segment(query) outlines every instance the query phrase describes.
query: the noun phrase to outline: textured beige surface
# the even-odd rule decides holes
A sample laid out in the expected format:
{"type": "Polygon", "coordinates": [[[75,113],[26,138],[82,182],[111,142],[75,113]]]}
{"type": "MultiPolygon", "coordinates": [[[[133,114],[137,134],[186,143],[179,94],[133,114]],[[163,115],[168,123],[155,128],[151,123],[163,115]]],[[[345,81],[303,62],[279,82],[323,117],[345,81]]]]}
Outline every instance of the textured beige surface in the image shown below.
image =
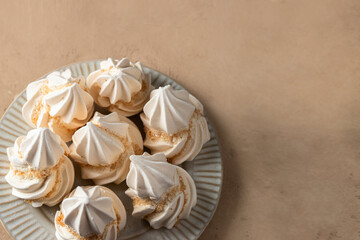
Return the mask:
{"type": "MultiPolygon", "coordinates": [[[[126,56],[134,60],[140,60],[146,65],[162,72],[177,80],[202,101],[213,124],[217,130],[222,149],[225,171],[222,197],[217,212],[201,239],[314,240],[342,239],[347,240],[360,239],[360,32],[360,1],[315,0],[293,1],[282,0],[240,1],[123,1],[1,1],[0,14],[0,77],[1,88],[0,105],[2,114],[16,94],[26,87],[29,82],[58,67],[74,62],[111,56],[119,58],[126,56]]],[[[0,239],[8,239],[7,235],[1,230],[0,239]]]]}

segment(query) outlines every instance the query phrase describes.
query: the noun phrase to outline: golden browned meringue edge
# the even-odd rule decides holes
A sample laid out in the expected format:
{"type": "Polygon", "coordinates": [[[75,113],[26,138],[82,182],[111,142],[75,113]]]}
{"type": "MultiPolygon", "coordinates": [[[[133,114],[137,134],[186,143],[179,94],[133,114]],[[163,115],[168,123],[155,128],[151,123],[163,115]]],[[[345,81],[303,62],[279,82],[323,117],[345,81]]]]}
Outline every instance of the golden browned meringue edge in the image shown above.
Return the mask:
{"type": "MultiPolygon", "coordinates": [[[[109,165],[104,165],[98,164],[100,165],[94,165],[88,164],[81,162],[75,158],[73,158],[74,161],[78,163],[81,167],[97,169],[103,169],[108,168],[112,170],[117,168],[123,164],[130,156],[136,154],[134,155],[142,154],[143,150],[137,144],[133,143],[132,142],[130,147],[130,145],[125,139],[125,138],[120,137],[113,132],[108,129],[103,128],[98,122],[94,121],[91,122],[97,127],[103,131],[104,131],[110,135],[120,140],[126,150],[124,152],[128,153],[127,155],[121,154],[118,159],[118,160],[113,163],[109,165]],[[129,150],[132,146],[133,152],[134,153],[129,153],[129,150]]],[[[130,166],[130,161],[129,164],[130,166]]]]}
{"type": "Polygon", "coordinates": [[[182,176],[177,172],[179,177],[179,181],[180,185],[176,185],[169,189],[163,197],[159,200],[157,202],[152,200],[149,198],[131,197],[133,202],[133,206],[140,205],[149,205],[154,206],[155,210],[151,213],[145,216],[144,219],[146,219],[151,216],[162,211],[163,211],[164,207],[176,197],[178,193],[182,192],[184,195],[184,203],[180,212],[178,216],[177,217],[177,221],[174,226],[176,226],[179,222],[181,213],[183,212],[186,204],[188,200],[188,197],[185,190],[186,190],[186,186],[184,183],[182,176]]]}
{"type": "Polygon", "coordinates": [[[65,162],[64,156],[62,156],[57,164],[48,169],[40,170],[33,169],[29,166],[26,171],[23,171],[23,170],[19,168],[14,168],[9,162],[9,171],[13,171],[15,175],[23,177],[25,179],[30,179],[34,178],[43,179],[47,178],[51,173],[52,171],[56,171],[56,177],[54,186],[44,197],[33,199],[24,199],[24,202],[31,204],[32,202],[41,201],[51,197],[56,191],[60,186],[58,183],[60,182],[60,172],[59,172],[61,164],[65,162]]]}
{"type": "MultiPolygon", "coordinates": [[[[117,219],[107,224],[105,228],[103,233],[100,235],[95,235],[85,236],[85,237],[78,234],[75,230],[64,223],[63,219],[64,217],[62,212],[60,211],[59,215],[57,216],[55,220],[56,224],[57,224],[65,228],[74,236],[78,239],[81,240],[101,240],[104,238],[104,234],[107,233],[108,228],[113,225],[117,225],[118,234],[119,232],[120,234],[120,230],[119,226],[121,219],[119,213],[115,212],[116,216],[117,219]]],[[[115,208],[114,211],[116,211],[115,208]]]]}
{"type": "MultiPolygon", "coordinates": [[[[171,157],[167,158],[168,162],[173,164],[174,158],[175,160],[177,156],[181,155],[191,139],[191,130],[193,126],[193,121],[197,121],[194,119],[197,119],[201,117],[204,117],[204,115],[199,109],[195,109],[195,110],[191,118],[190,117],[188,128],[186,129],[181,130],[173,134],[169,134],[164,131],[153,128],[149,128],[145,126],[144,125],[144,130],[147,138],[151,139],[151,141],[156,142],[161,140],[169,143],[173,144],[179,139],[187,135],[188,137],[183,147],[180,152],[171,157]]],[[[145,114],[146,119],[148,119],[145,114]]]]}

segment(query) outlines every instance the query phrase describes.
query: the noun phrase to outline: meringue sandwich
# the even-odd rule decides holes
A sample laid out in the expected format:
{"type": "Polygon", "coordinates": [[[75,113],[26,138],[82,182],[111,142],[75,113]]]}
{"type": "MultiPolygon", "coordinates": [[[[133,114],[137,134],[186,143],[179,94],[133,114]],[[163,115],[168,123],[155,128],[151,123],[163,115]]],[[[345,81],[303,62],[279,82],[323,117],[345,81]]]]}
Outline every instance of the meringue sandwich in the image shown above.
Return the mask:
{"type": "Polygon", "coordinates": [[[124,58],[119,61],[110,59],[100,62],[100,69],[93,72],[87,77],[86,84],[97,105],[107,108],[110,112],[117,112],[121,115],[126,116],[131,116],[141,112],[144,105],[148,100],[150,93],[153,89],[151,83],[150,74],[145,74],[141,65],[139,62],[133,63],[129,59],[124,58]]]}
{"type": "Polygon", "coordinates": [[[27,102],[24,105],[22,109],[23,116],[27,123],[34,128],[41,127],[47,127],[60,136],[65,142],[70,141],[73,134],[77,129],[85,124],[90,118],[94,110],[94,102],[92,96],[85,91],[85,78],[82,76],[76,78],[72,76],[72,70],[68,69],[63,72],[58,72],[56,71],[50,74],[46,78],[31,83],[27,86],[26,93],[27,102]]]}
{"type": "Polygon", "coordinates": [[[119,115],[115,112],[108,115],[103,115],[96,112],[92,120],[83,127],[76,131],[72,138],[73,142],[70,148],[70,155],[73,160],[80,164],[82,177],[84,179],[92,179],[98,185],[103,185],[113,182],[117,184],[121,183],[125,179],[129,169],[130,162],[129,157],[134,154],[141,154],[143,151],[143,140],[140,132],[134,123],[125,117],[119,115]]]}
{"type": "Polygon", "coordinates": [[[143,112],[140,116],[145,128],[146,138],[143,144],[150,149],[152,154],[163,152],[170,163],[178,165],[187,160],[192,161],[200,151],[203,145],[210,139],[210,135],[205,117],[204,116],[202,104],[193,96],[189,94],[186,90],[175,90],[169,85],[152,91],[149,100],[144,107],[143,112]]]}
{"type": "Polygon", "coordinates": [[[189,174],[182,168],[168,163],[164,154],[160,153],[153,155],[146,153],[142,155],[133,155],[130,157],[131,161],[130,170],[126,180],[127,186],[130,188],[125,192],[133,201],[133,210],[132,215],[143,218],[149,222],[152,228],[157,229],[163,227],[170,229],[181,219],[187,218],[189,216],[191,209],[195,206],[197,197],[196,188],[193,180],[189,174]]]}
{"type": "Polygon", "coordinates": [[[103,240],[114,240],[119,238],[120,232],[124,227],[126,223],[126,214],[125,209],[120,199],[108,188],[100,186],[87,186],[81,187],[79,186],[71,192],[69,196],[65,199],[63,201],[60,206],[60,211],[57,211],[55,218],[56,238],[59,240],[71,240],[69,239],[90,240],[100,239],[103,240]]]}
{"type": "Polygon", "coordinates": [[[10,164],[10,169],[5,178],[12,188],[12,194],[17,197],[23,199],[32,204],[33,207],[39,207],[43,205],[53,206],[60,202],[70,191],[74,182],[74,171],[73,164],[67,156],[69,154],[69,150],[67,146],[59,136],[52,132],[47,128],[40,128],[29,131],[27,135],[17,138],[13,147],[7,148],[7,153],[10,164]]]}

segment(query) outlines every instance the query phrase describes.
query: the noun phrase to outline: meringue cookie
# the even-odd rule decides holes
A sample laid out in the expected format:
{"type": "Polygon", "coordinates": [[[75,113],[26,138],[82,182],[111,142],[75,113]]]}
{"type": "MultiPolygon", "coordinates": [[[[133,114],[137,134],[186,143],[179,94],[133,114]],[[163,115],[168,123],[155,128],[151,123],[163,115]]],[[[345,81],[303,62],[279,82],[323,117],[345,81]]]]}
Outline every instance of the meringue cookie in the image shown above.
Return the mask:
{"type": "Polygon", "coordinates": [[[16,139],[14,147],[7,148],[7,153],[10,164],[10,169],[4,179],[12,186],[12,194],[17,197],[24,199],[31,203],[33,207],[39,207],[43,205],[53,206],[61,201],[63,197],[69,193],[74,182],[74,170],[73,165],[69,158],[66,156],[69,152],[67,145],[61,140],[62,139],[47,128],[38,128],[28,132],[27,136],[22,136],[16,139]]]}
{"type": "Polygon", "coordinates": [[[210,135],[206,120],[203,114],[203,106],[199,101],[185,90],[174,90],[170,85],[151,91],[150,99],[144,107],[144,111],[140,116],[145,128],[146,136],[144,145],[150,149],[152,154],[163,152],[167,158],[169,162],[177,165],[187,160],[192,161],[200,151],[203,145],[210,139],[210,135]]]}
{"type": "Polygon", "coordinates": [[[189,174],[183,169],[177,166],[170,164],[163,153],[152,155],[145,153],[142,155],[133,155],[129,158],[131,159],[130,170],[126,179],[126,182],[129,188],[125,193],[132,198],[134,208],[132,214],[134,216],[143,218],[148,221],[153,228],[156,229],[163,227],[170,229],[181,219],[187,218],[190,214],[191,208],[195,206],[197,197],[196,188],[193,180],[189,174]]]}
{"type": "Polygon", "coordinates": [[[45,78],[31,83],[27,86],[26,93],[27,100],[22,109],[22,113],[24,118],[29,125],[35,128],[42,127],[47,127],[60,136],[65,141],[70,141],[73,134],[76,130],[87,122],[91,116],[94,110],[94,102],[92,96],[85,91],[85,80],[83,76],[76,78],[72,77],[71,69],[68,69],[63,72],[54,72],[50,74],[45,78]]]}
{"type": "Polygon", "coordinates": [[[111,240],[118,239],[120,232],[124,227],[126,223],[126,211],[120,199],[108,188],[100,186],[88,186],[80,187],[80,186],[73,190],[70,194],[62,203],[60,206],[60,211],[56,212],[55,220],[56,236],[57,240],[87,240],[94,239],[111,240]]]}
{"type": "Polygon", "coordinates": [[[151,83],[150,74],[145,74],[140,63],[141,62],[133,63],[124,57],[121,61],[109,59],[100,63],[101,69],[94,71],[87,77],[86,84],[89,91],[98,105],[102,107],[108,108],[109,111],[113,112],[117,112],[121,115],[126,116],[131,116],[141,112],[144,105],[149,98],[150,93],[153,89],[151,83]]]}
{"type": "Polygon", "coordinates": [[[92,120],[83,127],[76,131],[72,138],[73,142],[70,148],[70,155],[72,159],[80,164],[81,168],[82,178],[87,179],[91,179],[98,185],[102,185],[113,182],[117,184],[121,183],[125,179],[129,169],[130,162],[129,157],[134,154],[141,154],[143,149],[143,142],[141,134],[137,127],[127,118],[119,115],[115,112],[108,115],[103,115],[96,112],[92,120]]]}

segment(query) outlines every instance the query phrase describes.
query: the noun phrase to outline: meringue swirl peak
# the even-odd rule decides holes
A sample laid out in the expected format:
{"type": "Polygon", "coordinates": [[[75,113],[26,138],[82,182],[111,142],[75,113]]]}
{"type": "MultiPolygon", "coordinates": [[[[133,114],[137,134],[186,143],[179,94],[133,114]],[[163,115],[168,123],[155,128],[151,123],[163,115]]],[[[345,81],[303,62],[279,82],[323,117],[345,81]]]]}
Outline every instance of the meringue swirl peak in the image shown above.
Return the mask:
{"type": "Polygon", "coordinates": [[[167,158],[169,162],[178,165],[185,161],[192,161],[200,151],[202,147],[210,138],[210,134],[204,114],[203,106],[197,99],[185,90],[175,90],[169,85],[152,90],[150,100],[144,105],[144,112],[140,114],[141,119],[144,125],[146,136],[144,145],[150,149],[152,154],[163,152],[167,158]]]}
{"type": "Polygon", "coordinates": [[[100,239],[109,240],[118,239],[120,232],[124,227],[126,222],[126,214],[125,209],[121,201],[110,189],[99,186],[79,186],[72,191],[68,197],[64,199],[60,207],[60,211],[57,211],[55,218],[56,236],[58,240],[77,239],[85,240],[90,239],[100,239]]]}
{"type": "Polygon", "coordinates": [[[194,182],[190,175],[182,168],[168,163],[164,154],[160,153],[153,155],[144,152],[144,154],[130,157],[131,161],[130,170],[126,180],[129,189],[125,192],[133,201],[133,216],[143,218],[148,221],[151,226],[155,229],[163,227],[170,229],[181,219],[187,218],[190,214],[191,210],[196,204],[197,194],[194,182]]]}
{"type": "Polygon", "coordinates": [[[70,148],[70,155],[74,161],[80,164],[81,170],[82,178],[87,179],[92,179],[96,184],[101,185],[113,182],[118,184],[124,180],[129,170],[130,161],[129,159],[130,155],[142,153],[143,145],[141,134],[135,124],[125,117],[118,115],[116,112],[106,115],[96,112],[92,120],[83,127],[76,131],[72,138],[73,142],[70,148]]]}
{"type": "Polygon", "coordinates": [[[140,112],[148,99],[150,93],[153,88],[151,84],[150,74],[145,74],[141,65],[140,62],[133,63],[126,58],[121,59],[120,61],[109,58],[110,59],[100,62],[100,69],[93,72],[87,77],[86,84],[89,91],[98,105],[107,109],[112,112],[117,112],[121,115],[126,116],[131,116],[140,112]]]}
{"type": "Polygon", "coordinates": [[[128,175],[127,182],[130,189],[135,192],[138,197],[144,198],[148,197],[151,199],[158,199],[170,188],[177,184],[178,184],[178,179],[176,176],[176,166],[167,163],[167,160],[164,154],[159,154],[151,155],[147,153],[142,154],[144,155],[134,155],[130,156],[131,163],[131,167],[128,175]]]}
{"type": "Polygon", "coordinates": [[[90,94],[85,91],[85,78],[82,76],[74,78],[70,69],[68,69],[62,72],[55,71],[43,79],[30,83],[26,90],[26,96],[27,100],[22,109],[23,116],[27,123],[34,128],[39,127],[47,127],[60,136],[65,141],[70,141],[72,135],[76,129],[84,125],[92,115],[94,108],[94,101],[90,94]]]}
{"type": "Polygon", "coordinates": [[[59,136],[52,132],[47,128],[39,128],[29,131],[26,136],[22,136],[16,139],[14,146],[7,149],[7,153],[10,163],[10,170],[4,179],[12,186],[12,194],[29,202],[35,207],[39,207],[44,205],[52,206],[60,202],[65,195],[69,193],[74,181],[74,171],[72,163],[68,158],[69,150],[67,146],[59,136]]]}

